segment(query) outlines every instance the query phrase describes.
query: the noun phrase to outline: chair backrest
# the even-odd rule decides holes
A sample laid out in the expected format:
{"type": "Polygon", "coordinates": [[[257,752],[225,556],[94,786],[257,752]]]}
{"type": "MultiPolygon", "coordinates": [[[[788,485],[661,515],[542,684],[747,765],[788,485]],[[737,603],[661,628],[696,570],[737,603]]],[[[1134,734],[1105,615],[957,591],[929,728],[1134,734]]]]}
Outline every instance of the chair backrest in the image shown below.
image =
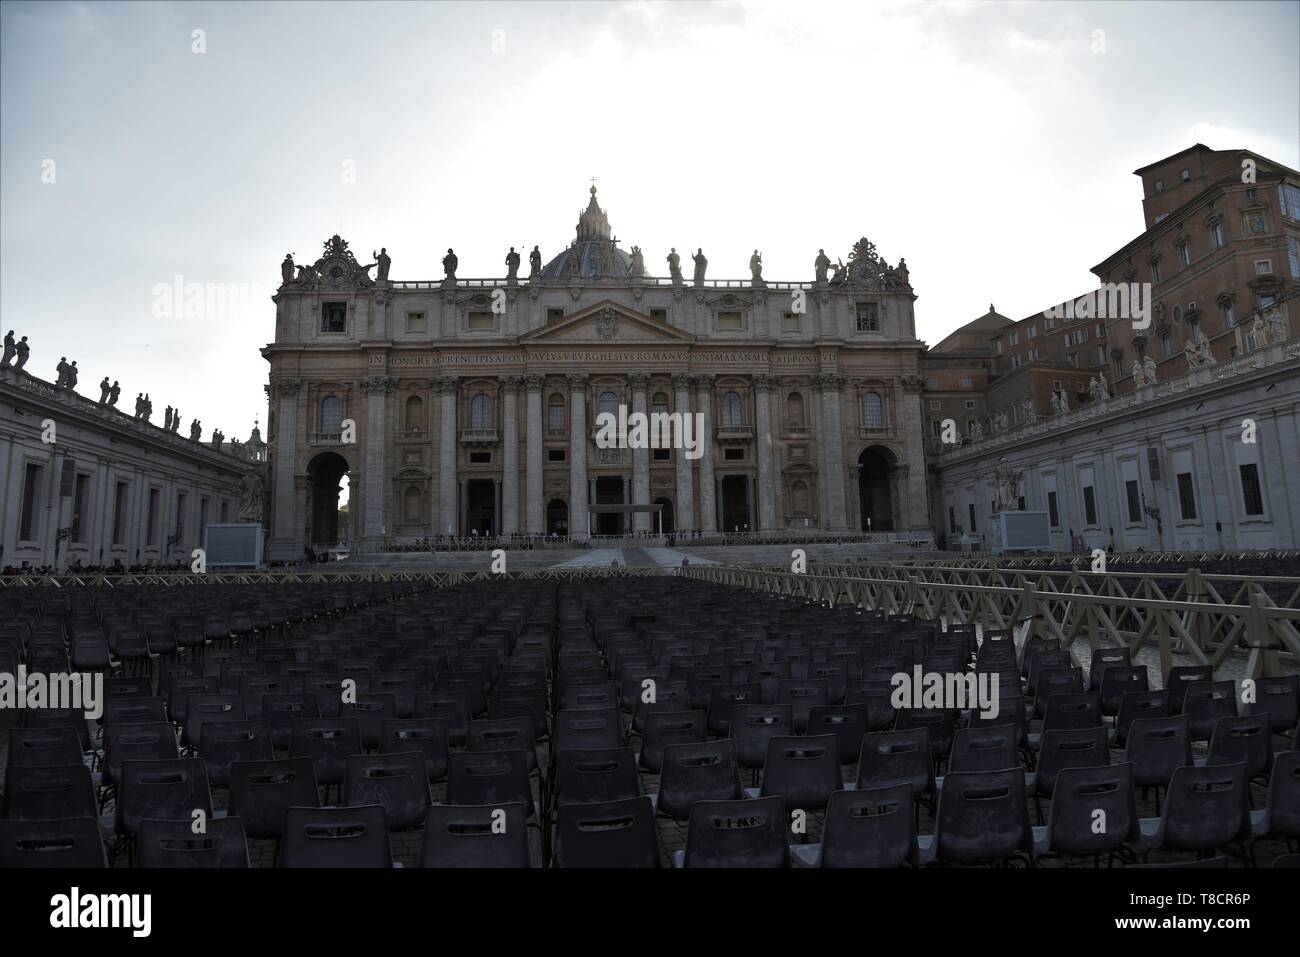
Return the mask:
{"type": "Polygon", "coordinates": [[[83,763],[73,765],[57,766],[16,766],[9,768],[6,774],[4,797],[4,817],[25,820],[55,820],[88,817],[98,820],[99,812],[89,769],[83,763]]]}
{"type": "MultiPolygon", "coordinates": [[[[1122,747],[1126,742],[1129,729],[1135,719],[1167,717],[1171,715],[1170,692],[1166,690],[1126,691],[1120,698],[1115,724],[1115,744],[1122,747]]],[[[1103,691],[1103,708],[1105,699],[1103,691]]]]}
{"type": "Polygon", "coordinates": [[[664,750],[668,745],[705,742],[707,735],[707,717],[704,709],[673,712],[657,712],[647,715],[641,738],[640,767],[657,774],[662,768],[664,750]]]}
{"type": "Polygon", "coordinates": [[[441,718],[386,719],[382,726],[379,753],[390,754],[418,751],[424,755],[428,779],[431,784],[445,780],[449,759],[449,746],[447,720],[441,718]]]}
{"type": "MultiPolygon", "coordinates": [[[[1048,819],[1049,851],[1060,854],[1082,856],[1108,854],[1128,843],[1136,843],[1139,837],[1139,820],[1135,802],[1132,764],[1122,764],[1087,767],[1065,767],[1056,776],[1048,819]]],[[[1055,732],[1059,734],[1069,734],[1074,732],[1055,732]]]]}
{"type": "Polygon", "coordinates": [[[756,682],[737,683],[721,681],[709,685],[707,698],[702,706],[707,708],[707,722],[709,732],[719,736],[730,736],[733,715],[735,707],[762,703],[762,685],[756,682]]]}
{"type": "Polygon", "coordinates": [[[1032,847],[1032,832],[1029,825],[1026,801],[1024,773],[1019,767],[1000,771],[960,772],[946,775],[939,799],[935,828],[938,861],[967,864],[986,864],[1008,859],[1019,851],[1029,851],[1032,847]]]}
{"type": "Polygon", "coordinates": [[[11,728],[9,734],[9,745],[6,762],[6,767],[27,766],[69,766],[81,762],[83,753],[80,740],[75,729],[68,725],[50,728],[11,728]]]}
{"type": "Polygon", "coordinates": [[[689,744],[670,745],[665,749],[658,796],[658,812],[680,820],[688,819],[692,805],[698,801],[738,800],[741,793],[734,741],[730,738],[717,741],[689,744]]]}
{"type": "Polygon", "coordinates": [[[1018,730],[1013,722],[995,725],[979,725],[955,731],[947,768],[948,772],[1000,770],[1018,766],[1018,730]]]}
{"type": "Polygon", "coordinates": [[[308,756],[275,760],[232,763],[230,771],[230,814],[242,820],[248,838],[278,838],[283,830],[285,814],[290,807],[314,807],[320,804],[318,787],[312,762],[308,756]]]}
{"type": "Polygon", "coordinates": [[[183,743],[188,747],[198,747],[201,741],[202,726],[209,721],[223,722],[242,721],[246,719],[245,704],[241,694],[191,694],[188,698],[183,729],[183,743]]]}
{"type": "Polygon", "coordinates": [[[208,821],[204,833],[195,834],[190,821],[142,820],[138,829],[135,856],[136,866],[148,868],[246,868],[250,866],[246,840],[242,822],[236,816],[208,821]]]}
{"type": "Polygon", "coordinates": [[[909,729],[867,733],[864,737],[859,760],[857,788],[876,788],[907,784],[912,785],[914,797],[934,793],[934,766],[929,744],[929,733],[923,726],[909,729]]]}
{"type": "Polygon", "coordinates": [[[1283,676],[1263,677],[1256,679],[1256,701],[1246,707],[1249,714],[1268,713],[1272,716],[1272,727],[1275,734],[1295,727],[1300,718],[1300,675],[1292,674],[1283,676]]]}
{"type": "MultiPolygon", "coordinates": [[[[605,803],[639,796],[641,792],[634,752],[629,748],[610,749],[566,749],[558,754],[554,789],[554,803],[559,806],[572,803],[605,803]]],[[[700,727],[704,720],[700,714],[700,727]]]]}
{"type": "Polygon", "coordinates": [[[1164,686],[1170,691],[1170,704],[1174,714],[1181,713],[1187,689],[1197,682],[1208,682],[1213,681],[1213,667],[1207,666],[1172,666],[1164,686]]]}
{"type": "MultiPolygon", "coordinates": [[[[575,804],[561,803],[557,812],[555,854],[554,866],[570,868],[652,868],[660,867],[660,855],[653,803],[649,797],[637,796],[615,801],[575,804]]],[[[582,752],[564,752],[570,755],[582,752]]]]}
{"type": "Polygon", "coordinates": [[[898,867],[916,857],[916,828],[912,787],[907,784],[886,787],[834,792],[827,807],[822,842],[820,866],[826,868],[898,867]]]}
{"type": "Polygon", "coordinates": [[[1043,795],[1051,795],[1058,775],[1063,769],[1070,768],[1105,766],[1109,764],[1109,734],[1105,727],[1099,724],[1092,728],[1047,730],[1042,735],[1037,767],[1036,792],[1043,795]]]}
{"type": "Polygon", "coordinates": [[[346,758],[354,754],[362,753],[361,732],[356,717],[338,717],[334,718],[294,718],[291,723],[291,740],[290,755],[296,757],[304,756],[312,759],[318,784],[335,784],[342,783],[346,769],[346,758]]]}
{"type": "Polygon", "coordinates": [[[1091,690],[1100,691],[1102,711],[1106,715],[1116,715],[1125,694],[1136,692],[1144,692],[1149,690],[1147,668],[1142,665],[1112,664],[1104,669],[1099,680],[1091,690]]]}
{"type": "Polygon", "coordinates": [[[1194,741],[1207,740],[1211,737],[1216,723],[1221,717],[1237,715],[1236,688],[1235,681],[1220,681],[1196,682],[1187,688],[1183,700],[1182,713],[1188,716],[1191,736],[1194,741]]]}
{"type": "Polygon", "coordinates": [[[472,751],[455,752],[450,756],[446,799],[449,804],[473,806],[519,803],[527,808],[531,818],[533,803],[526,754],[521,750],[476,752],[472,751]]]}
{"type": "Polygon", "coordinates": [[[685,856],[685,867],[731,867],[752,868],[789,866],[788,827],[784,800],[780,797],[775,796],[748,800],[704,800],[696,802],[690,810],[685,856]]]}
{"type": "Polygon", "coordinates": [[[1279,753],[1274,760],[1266,803],[1270,834],[1300,841],[1300,751],[1292,750],[1279,753]]]}
{"type": "Polygon", "coordinates": [[[832,793],[841,789],[842,781],[839,754],[839,741],[834,735],[776,737],[770,738],[761,792],[762,796],[782,796],[789,810],[811,811],[824,809],[832,793]]]}
{"type": "Polygon", "coordinates": [[[1135,787],[1167,785],[1175,769],[1192,764],[1189,726],[1185,715],[1155,718],[1145,718],[1134,720],[1129,727],[1125,747],[1125,761],[1132,762],[1135,787]]]}
{"type": "Polygon", "coordinates": [[[373,806],[335,808],[293,807],[286,812],[283,833],[280,841],[278,865],[284,867],[392,867],[392,859],[384,808],[373,806]]]}
{"type": "Polygon", "coordinates": [[[840,764],[855,763],[860,752],[862,739],[868,729],[868,706],[864,703],[857,704],[816,706],[809,711],[808,735],[831,734],[837,738],[840,764]]]}
{"type": "Polygon", "coordinates": [[[425,820],[420,861],[422,867],[524,868],[530,866],[527,820],[528,812],[523,803],[507,802],[477,806],[435,805],[429,808],[425,820]]]}
{"type": "Polygon", "coordinates": [[[793,734],[793,710],[791,705],[754,704],[750,705],[738,705],[733,709],[731,719],[731,736],[734,741],[739,767],[750,768],[761,768],[766,760],[768,740],[776,736],[793,734]]]}
{"type": "Polygon", "coordinates": [[[228,786],[230,779],[230,765],[236,761],[273,760],[274,754],[270,722],[262,720],[255,721],[207,722],[203,724],[199,746],[199,753],[205,764],[210,782],[222,786],[228,786]]]}
{"type": "Polygon", "coordinates": [[[1042,728],[1044,732],[1051,730],[1083,729],[1101,726],[1103,722],[1100,692],[1076,692],[1074,693],[1055,693],[1048,696],[1044,713],[1042,728]]]}
{"type": "Polygon", "coordinates": [[[423,753],[415,750],[401,753],[356,755],[347,758],[344,791],[344,804],[351,806],[378,805],[384,807],[388,829],[395,831],[411,828],[421,823],[431,802],[428,774],[423,753]]]}
{"type": "MultiPolygon", "coordinates": [[[[573,748],[585,750],[620,747],[623,743],[623,732],[618,710],[614,708],[597,710],[563,711],[556,712],[553,751],[557,751],[573,748]]],[[[675,707],[662,710],[677,710],[675,707]]]]}
{"type": "Polygon", "coordinates": [[[1245,763],[1227,765],[1185,766],[1174,770],[1169,786],[1163,817],[1163,846],[1173,849],[1188,851],[1209,851],[1249,837],[1251,824],[1248,809],[1248,788],[1245,763]]]}
{"type": "Polygon", "coordinates": [[[212,819],[212,800],[204,761],[198,758],[180,758],[168,760],[129,760],[122,764],[116,812],[116,827],[119,834],[135,834],[142,820],[176,820],[192,822],[195,811],[202,811],[205,819],[212,819]]]}
{"type": "Polygon", "coordinates": [[[1210,740],[1207,764],[1230,764],[1240,762],[1245,763],[1248,779],[1266,773],[1273,764],[1273,754],[1271,730],[1271,715],[1266,712],[1258,714],[1239,716],[1230,715],[1219,718],[1215,724],[1210,740]]]}
{"type": "Polygon", "coordinates": [[[0,819],[0,868],[106,868],[108,864],[98,820],[94,816],[51,820],[0,819]]]}

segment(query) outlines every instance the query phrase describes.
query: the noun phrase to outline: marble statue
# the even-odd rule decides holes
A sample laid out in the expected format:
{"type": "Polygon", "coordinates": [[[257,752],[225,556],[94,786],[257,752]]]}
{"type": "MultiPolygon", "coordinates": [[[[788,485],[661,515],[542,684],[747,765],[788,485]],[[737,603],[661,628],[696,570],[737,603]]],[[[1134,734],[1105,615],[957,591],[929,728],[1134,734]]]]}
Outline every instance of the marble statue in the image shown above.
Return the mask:
{"type": "Polygon", "coordinates": [[[601,275],[609,277],[614,276],[616,259],[615,255],[616,245],[612,241],[605,244],[604,252],[601,267],[601,275]]]}
{"type": "Polygon", "coordinates": [[[973,443],[983,440],[983,427],[979,420],[973,420],[970,424],[970,437],[973,443]]]}
{"type": "Polygon", "coordinates": [[[9,366],[17,352],[14,330],[10,330],[4,337],[3,346],[3,357],[0,361],[0,366],[9,366]]]}
{"type": "Polygon", "coordinates": [[[572,253],[569,258],[569,273],[570,277],[576,277],[580,276],[581,270],[581,251],[576,244],[572,248],[572,253]]]}
{"type": "Polygon", "coordinates": [[[190,428],[190,440],[196,442],[200,440],[202,430],[200,421],[196,419],[192,421],[190,428]]]}
{"type": "Polygon", "coordinates": [[[240,486],[240,506],[239,517],[241,522],[261,522],[263,514],[263,493],[262,480],[256,472],[250,472],[241,479],[240,486]]]}
{"type": "Polygon", "coordinates": [[[296,265],[297,275],[296,281],[301,283],[310,284],[314,282],[317,278],[317,274],[314,265],[296,265]]]}
{"type": "Polygon", "coordinates": [[[442,262],[445,273],[445,281],[449,283],[454,283],[456,279],[456,272],[458,265],[458,257],[454,254],[454,250],[449,248],[446,256],[443,257],[442,262]]]}
{"type": "Polygon", "coordinates": [[[152,412],[152,405],[150,395],[145,392],[143,400],[143,419],[148,422],[151,418],[152,412]]]}
{"type": "Polygon", "coordinates": [[[1061,414],[1069,414],[1069,403],[1067,394],[1062,390],[1060,394],[1060,402],[1061,414]]]}
{"type": "Polygon", "coordinates": [[[1144,358],[1143,365],[1145,384],[1154,385],[1157,383],[1157,365],[1153,358],[1149,355],[1144,358]]]}
{"type": "Polygon", "coordinates": [[[1285,342],[1289,337],[1289,332],[1286,321],[1280,310],[1274,308],[1265,318],[1268,328],[1268,341],[1273,344],[1285,342]]]}
{"type": "Polygon", "coordinates": [[[170,431],[174,433],[177,431],[181,418],[179,408],[173,409],[172,422],[170,431]]]}
{"type": "Polygon", "coordinates": [[[909,275],[909,271],[904,258],[900,257],[899,263],[895,271],[901,285],[906,286],[910,286],[909,275]]]}
{"type": "Polygon", "coordinates": [[[16,345],[16,361],[14,365],[14,369],[22,369],[28,359],[30,352],[30,348],[27,341],[28,336],[24,335],[16,345]]]}
{"type": "Polygon", "coordinates": [[[169,405],[165,407],[164,423],[163,428],[168,431],[171,429],[173,412],[172,407],[169,405]]]}
{"type": "Polygon", "coordinates": [[[760,285],[763,283],[762,272],[762,259],[760,251],[755,249],[749,261],[749,267],[751,271],[752,281],[754,285],[760,285]]]}
{"type": "Polygon", "coordinates": [[[831,264],[823,249],[819,249],[819,253],[815,260],[815,281],[819,284],[825,284],[827,281],[827,274],[830,268],[831,264]]]}
{"type": "Polygon", "coordinates": [[[74,390],[78,380],[79,371],[77,367],[77,361],[75,360],[68,366],[66,377],[66,387],[70,390],[74,390]]]}
{"type": "Polygon", "coordinates": [[[294,254],[290,253],[285,256],[281,264],[282,283],[287,284],[294,281],[294,264],[292,256],[294,254]]]}
{"type": "Polygon", "coordinates": [[[1050,404],[1053,415],[1059,416],[1061,413],[1061,408],[1060,397],[1057,392],[1053,391],[1050,398],[1050,404]]]}
{"type": "Polygon", "coordinates": [[[701,246],[692,257],[695,265],[694,274],[694,285],[698,287],[704,284],[707,265],[707,260],[702,251],[701,246]]]}
{"type": "Polygon", "coordinates": [[[1005,455],[999,461],[995,474],[996,499],[999,510],[1019,510],[1019,502],[1021,486],[1024,474],[1023,470],[1013,470],[1008,464],[1005,455]]]}
{"type": "Polygon", "coordinates": [[[109,392],[108,406],[112,407],[116,407],[118,401],[120,396],[120,383],[115,379],[109,392]]]}
{"type": "Polygon", "coordinates": [[[1184,356],[1186,360],[1189,372],[1193,371],[1199,367],[1201,363],[1199,351],[1197,345],[1190,337],[1185,344],[1183,351],[1184,356]]]}
{"type": "Polygon", "coordinates": [[[1135,390],[1145,384],[1144,383],[1143,363],[1141,357],[1137,357],[1134,361],[1132,369],[1132,376],[1133,386],[1135,390]]]}
{"type": "Polygon", "coordinates": [[[1197,351],[1199,359],[1200,366],[1212,366],[1216,364],[1207,335],[1203,335],[1199,337],[1197,344],[1197,351]]]}
{"type": "Polygon", "coordinates": [[[629,269],[629,276],[635,278],[643,278],[645,275],[645,266],[643,252],[639,246],[633,246],[631,249],[631,263],[629,269]]]}
{"type": "Polygon", "coordinates": [[[143,393],[139,393],[135,402],[134,418],[137,420],[141,419],[143,414],[143,393]]]}
{"type": "Polygon", "coordinates": [[[109,378],[105,375],[100,384],[101,394],[98,405],[102,406],[106,406],[111,389],[109,378]]]}
{"type": "Polygon", "coordinates": [[[1110,399],[1111,395],[1109,391],[1109,387],[1104,370],[1100,370],[1098,374],[1098,390],[1099,400],[1104,402],[1110,399]]]}
{"type": "Polygon", "coordinates": [[[505,263],[507,267],[507,282],[513,283],[517,282],[517,275],[521,259],[520,255],[516,251],[514,247],[511,247],[505,259],[505,263]]]}
{"type": "Polygon", "coordinates": [[[1099,400],[1099,392],[1097,379],[1095,376],[1091,378],[1087,388],[1088,394],[1090,401],[1095,402],[1099,400]]]}
{"type": "Polygon", "coordinates": [[[1025,423],[1029,424],[1037,420],[1037,412],[1033,396],[1026,396],[1022,403],[1022,416],[1025,423]]]}
{"type": "Polygon", "coordinates": [[[376,260],[375,264],[377,268],[377,281],[388,281],[389,271],[391,263],[391,258],[386,253],[386,248],[382,246],[378,254],[372,253],[376,260]]]}
{"type": "Polygon", "coordinates": [[[673,247],[667,257],[667,262],[669,266],[670,277],[674,283],[678,283],[682,282],[682,274],[680,266],[680,257],[673,247]]]}
{"type": "Polygon", "coordinates": [[[56,367],[57,377],[55,382],[56,386],[61,388],[66,386],[68,365],[66,361],[66,357],[61,357],[56,367]]]}
{"type": "Polygon", "coordinates": [[[535,245],[530,254],[530,278],[540,277],[541,271],[542,259],[538,245],[535,245]]]}
{"type": "Polygon", "coordinates": [[[1251,325],[1250,332],[1254,339],[1256,349],[1264,347],[1268,342],[1268,327],[1261,313],[1256,315],[1251,325]]]}

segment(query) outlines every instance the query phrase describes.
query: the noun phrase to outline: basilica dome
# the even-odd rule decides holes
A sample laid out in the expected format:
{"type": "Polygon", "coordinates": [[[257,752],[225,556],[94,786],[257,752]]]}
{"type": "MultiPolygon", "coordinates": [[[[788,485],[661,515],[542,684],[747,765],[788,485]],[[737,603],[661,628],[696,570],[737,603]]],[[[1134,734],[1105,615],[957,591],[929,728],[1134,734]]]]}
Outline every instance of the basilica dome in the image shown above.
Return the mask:
{"type": "Polygon", "coordinates": [[[596,188],[593,184],[589,204],[581,214],[577,225],[575,242],[552,259],[542,268],[542,279],[547,280],[563,280],[579,277],[589,279],[622,279],[632,272],[633,255],[617,246],[605,211],[600,208],[596,199],[596,188]]]}

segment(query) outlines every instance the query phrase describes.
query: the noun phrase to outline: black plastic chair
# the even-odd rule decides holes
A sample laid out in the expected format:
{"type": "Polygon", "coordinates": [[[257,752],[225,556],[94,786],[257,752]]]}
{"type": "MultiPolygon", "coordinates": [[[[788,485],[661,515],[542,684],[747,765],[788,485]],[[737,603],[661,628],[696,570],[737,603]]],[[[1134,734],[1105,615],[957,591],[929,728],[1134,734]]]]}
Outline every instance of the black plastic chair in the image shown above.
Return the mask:
{"type": "Polygon", "coordinates": [[[1271,715],[1266,713],[1241,716],[1226,716],[1218,719],[1211,735],[1207,757],[1205,763],[1209,765],[1245,763],[1248,781],[1257,777],[1267,776],[1274,759],[1270,729],[1271,715]]]}
{"type": "Polygon", "coordinates": [[[678,744],[701,743],[707,740],[706,712],[702,710],[675,712],[655,712],[646,716],[640,742],[639,767],[652,773],[659,773],[662,769],[664,750],[667,746],[678,744]]]}
{"type": "Polygon", "coordinates": [[[679,856],[686,868],[781,868],[790,865],[790,850],[787,838],[788,828],[784,800],[778,796],[746,800],[704,800],[696,802],[690,810],[686,848],[679,856]]]}
{"type": "Polygon", "coordinates": [[[566,868],[656,868],[660,866],[660,855],[654,805],[649,797],[639,796],[601,803],[561,804],[558,810],[553,866],[566,868]]]}
{"type": "Polygon", "coordinates": [[[823,706],[830,703],[825,679],[784,679],[779,682],[776,704],[791,704],[795,730],[797,734],[803,734],[807,732],[811,708],[815,706],[823,706]]]}
{"type": "MultiPolygon", "coordinates": [[[[609,803],[640,796],[641,792],[634,751],[628,748],[590,750],[566,749],[557,755],[557,770],[552,798],[557,807],[575,803],[609,803]]],[[[660,716],[656,715],[651,718],[651,724],[660,716]]]]}
{"type": "Polygon", "coordinates": [[[470,806],[488,805],[497,806],[518,802],[527,809],[529,820],[536,814],[536,803],[533,797],[525,753],[521,750],[510,751],[456,752],[450,756],[446,799],[448,804],[470,806]]]}
{"type": "Polygon", "coordinates": [[[1109,735],[1106,727],[1099,725],[1093,728],[1052,730],[1043,733],[1036,770],[1033,776],[1033,795],[1039,822],[1043,822],[1041,798],[1053,796],[1057,777],[1062,770],[1069,768],[1081,768],[1104,767],[1110,763],[1109,735]]]}
{"type": "Polygon", "coordinates": [[[270,724],[273,748],[282,752],[288,751],[292,743],[293,720],[298,719],[320,719],[318,698],[315,694],[267,694],[262,697],[260,706],[261,718],[270,724]]]}
{"type": "Polygon", "coordinates": [[[1279,752],[1274,761],[1264,810],[1252,812],[1252,823],[1255,836],[1284,838],[1289,842],[1300,842],[1300,751],[1279,752]]]}
{"type": "Polygon", "coordinates": [[[860,753],[862,740],[868,729],[868,708],[866,704],[816,706],[810,709],[808,735],[832,734],[837,738],[840,764],[851,764],[856,762],[860,753]]]}
{"type": "Polygon", "coordinates": [[[756,705],[737,706],[732,713],[732,738],[735,743],[738,767],[753,770],[753,784],[758,784],[758,772],[766,761],[768,742],[771,738],[793,734],[793,710],[791,705],[756,705]]]}
{"type": "Polygon", "coordinates": [[[357,719],[362,747],[366,750],[377,750],[381,740],[383,721],[398,718],[395,695],[388,693],[366,692],[357,692],[354,703],[340,702],[339,718],[353,717],[357,719]]]}
{"type": "Polygon", "coordinates": [[[1128,691],[1121,697],[1115,719],[1113,745],[1117,747],[1125,747],[1129,729],[1133,721],[1148,718],[1159,718],[1172,716],[1169,690],[1148,691],[1128,691]]]}
{"type": "Polygon", "coordinates": [[[380,806],[338,808],[294,807],[286,811],[284,827],[279,849],[278,866],[290,868],[299,867],[392,868],[392,858],[384,809],[380,806]]]}
{"type": "Polygon", "coordinates": [[[311,758],[297,757],[277,760],[233,763],[231,767],[229,813],[242,821],[247,836],[251,838],[281,838],[286,814],[289,807],[316,807],[320,805],[319,791],[311,758]]]}
{"type": "Polygon", "coordinates": [[[333,718],[296,718],[292,720],[292,729],[290,757],[307,757],[312,760],[318,784],[328,786],[342,784],[346,773],[346,759],[352,755],[362,753],[361,735],[358,720],[354,717],[333,718]]]}
{"type": "Polygon", "coordinates": [[[1164,687],[1170,691],[1170,704],[1173,715],[1182,713],[1183,704],[1187,690],[1196,683],[1213,681],[1213,669],[1211,666],[1172,666],[1164,687]]]}
{"type": "Polygon", "coordinates": [[[1040,856],[1092,857],[1096,866],[1104,853],[1110,866],[1114,854],[1127,846],[1137,845],[1141,837],[1134,793],[1132,764],[1064,768],[1057,773],[1046,826],[1034,828],[1035,854],[1040,856]]]}
{"type": "Polygon", "coordinates": [[[80,817],[62,819],[38,820],[0,819],[0,868],[107,868],[108,863],[97,817],[80,817]]]}
{"type": "Polygon", "coordinates": [[[449,747],[447,721],[442,718],[410,718],[406,719],[391,719],[383,721],[379,754],[392,754],[418,751],[424,755],[429,784],[445,781],[449,762],[449,747]]]}
{"type": "Polygon", "coordinates": [[[1024,773],[1018,768],[997,771],[952,773],[946,776],[939,796],[933,836],[922,836],[918,839],[922,861],[971,865],[1007,862],[1023,854],[1032,862],[1033,837],[1028,818],[1024,773]]]}
{"type": "Polygon", "coordinates": [[[956,731],[947,766],[947,773],[1000,770],[1019,766],[1017,727],[1011,723],[996,725],[978,725],[956,731]]]}
{"type": "Polygon", "coordinates": [[[246,720],[245,700],[237,694],[189,694],[182,734],[182,744],[188,749],[196,749],[200,744],[203,725],[208,722],[234,722],[246,720]]]}
{"type": "Polygon", "coordinates": [[[1293,674],[1284,676],[1262,677],[1256,679],[1256,701],[1246,706],[1247,713],[1252,714],[1267,713],[1271,715],[1273,733],[1287,735],[1300,721],[1300,675],[1293,674]]]}
{"type": "Polygon", "coordinates": [[[1145,666],[1117,665],[1107,667],[1101,679],[1099,687],[1092,689],[1100,692],[1102,714],[1107,717],[1115,717],[1119,712],[1124,696],[1131,693],[1149,691],[1147,670],[1145,666]]]}
{"type": "Polygon", "coordinates": [[[838,741],[834,735],[774,737],[770,741],[759,797],[779,796],[784,798],[785,806],[792,810],[819,811],[825,808],[833,793],[841,789],[842,783],[838,741]]]}
{"type": "Polygon", "coordinates": [[[945,761],[951,749],[956,727],[956,712],[950,709],[908,708],[899,708],[894,730],[899,731],[921,728],[927,731],[931,757],[935,763],[945,761]]]}
{"type": "Polygon", "coordinates": [[[426,868],[526,868],[531,866],[528,838],[527,811],[524,804],[515,802],[475,806],[437,805],[430,807],[425,819],[420,865],[426,868]]]}
{"type": "Polygon", "coordinates": [[[1197,853],[1201,857],[1238,844],[1244,857],[1249,854],[1252,835],[1251,822],[1247,806],[1247,781],[1245,763],[1226,765],[1180,767],[1174,771],[1168,790],[1166,805],[1162,816],[1141,821],[1142,839],[1146,847],[1197,853]]]}
{"type": "Polygon", "coordinates": [[[83,764],[61,766],[18,766],[9,768],[6,774],[4,797],[4,817],[28,821],[45,820],[58,820],[87,817],[98,820],[99,811],[89,769],[83,764]]]}
{"type": "Polygon", "coordinates": [[[1191,740],[1185,714],[1162,718],[1146,718],[1133,721],[1129,728],[1123,760],[1132,763],[1135,787],[1144,789],[1155,788],[1157,815],[1160,808],[1160,790],[1167,787],[1176,769],[1192,765],[1191,740]]]}
{"type": "Polygon", "coordinates": [[[274,758],[271,727],[269,722],[262,720],[255,721],[204,722],[199,745],[199,754],[206,766],[209,782],[218,786],[225,787],[229,785],[231,764],[237,761],[268,761],[274,758]]]}
{"type": "Polygon", "coordinates": [[[889,787],[835,792],[831,796],[827,809],[821,844],[792,847],[791,852],[800,862],[825,868],[896,868],[909,863],[916,863],[918,856],[913,794],[910,784],[889,787]]]}
{"type": "Polygon", "coordinates": [[[393,754],[355,755],[347,758],[344,791],[344,804],[350,806],[378,805],[384,808],[388,828],[392,831],[406,830],[420,825],[431,802],[430,791],[424,755],[417,751],[393,754]]]}
{"type": "Polygon", "coordinates": [[[871,732],[864,736],[859,762],[857,789],[872,789],[907,784],[912,787],[913,797],[919,802],[926,804],[935,791],[934,764],[931,757],[927,731],[924,727],[905,730],[871,732]]]}
{"type": "Polygon", "coordinates": [[[9,744],[6,762],[6,767],[68,766],[81,763],[83,754],[80,740],[74,728],[67,726],[48,728],[11,728],[9,732],[9,744]]]}
{"type": "Polygon", "coordinates": [[[192,825],[198,819],[195,812],[201,812],[201,819],[210,823],[213,817],[211,793],[204,763],[200,758],[181,758],[170,760],[130,760],[122,765],[116,806],[115,829],[124,846],[133,850],[133,841],[143,820],[161,820],[182,821],[192,825]]]}
{"type": "Polygon", "coordinates": [[[145,868],[248,868],[250,864],[244,830],[240,819],[231,817],[208,821],[204,833],[195,833],[189,821],[145,820],[140,822],[137,834],[135,850],[135,866],[145,868]]]}
{"type": "Polygon", "coordinates": [[[1196,682],[1186,689],[1181,712],[1189,718],[1189,731],[1193,741],[1208,741],[1212,735],[1216,724],[1221,718],[1236,716],[1237,710],[1235,682],[1231,681],[1196,682]]]}
{"type": "Polygon", "coordinates": [[[725,801],[739,799],[741,794],[734,742],[731,738],[718,741],[693,744],[670,745],[666,748],[656,801],[656,813],[678,820],[689,820],[692,805],[700,801],[725,801]]]}
{"type": "Polygon", "coordinates": [[[707,729],[710,734],[721,737],[730,736],[734,712],[737,707],[759,704],[762,699],[762,687],[757,683],[740,683],[718,682],[709,685],[709,695],[706,702],[707,712],[707,729]]]}

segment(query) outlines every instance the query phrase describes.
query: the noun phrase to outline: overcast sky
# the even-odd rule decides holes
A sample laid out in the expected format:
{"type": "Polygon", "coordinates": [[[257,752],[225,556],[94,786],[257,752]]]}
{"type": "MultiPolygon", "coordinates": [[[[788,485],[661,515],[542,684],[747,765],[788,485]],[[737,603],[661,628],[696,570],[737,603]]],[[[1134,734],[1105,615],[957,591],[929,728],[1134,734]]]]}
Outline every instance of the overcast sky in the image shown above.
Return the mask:
{"type": "Polygon", "coordinates": [[[265,411],[266,364],[257,351],[273,337],[273,292],[286,251],[309,263],[337,230],[366,263],[373,248],[388,246],[394,279],[440,279],[442,252],[455,246],[463,277],[502,276],[506,248],[539,245],[547,260],[569,242],[592,176],[622,246],[641,245],[651,272],[664,274],[667,249],[704,246],[712,278],[746,277],[749,252],[761,248],[769,280],[811,279],[818,247],[839,259],[865,234],[892,264],[905,255],[917,294],[918,335],[932,343],[989,307],[1017,319],[1090,287],[1089,268],[1141,231],[1140,183],[1132,170],[1200,141],[1213,148],[1248,148],[1300,168],[1300,6],[1295,3],[795,3],[16,4],[0,6],[0,323],[31,337],[31,371],[51,380],[60,354],[79,360],[81,392],[95,396],[103,374],[120,379],[127,411],[137,391],[149,391],[160,423],[165,404],[241,438],[265,411]],[[240,284],[245,296],[214,315],[170,315],[155,288],[181,283],[240,284]]]}

